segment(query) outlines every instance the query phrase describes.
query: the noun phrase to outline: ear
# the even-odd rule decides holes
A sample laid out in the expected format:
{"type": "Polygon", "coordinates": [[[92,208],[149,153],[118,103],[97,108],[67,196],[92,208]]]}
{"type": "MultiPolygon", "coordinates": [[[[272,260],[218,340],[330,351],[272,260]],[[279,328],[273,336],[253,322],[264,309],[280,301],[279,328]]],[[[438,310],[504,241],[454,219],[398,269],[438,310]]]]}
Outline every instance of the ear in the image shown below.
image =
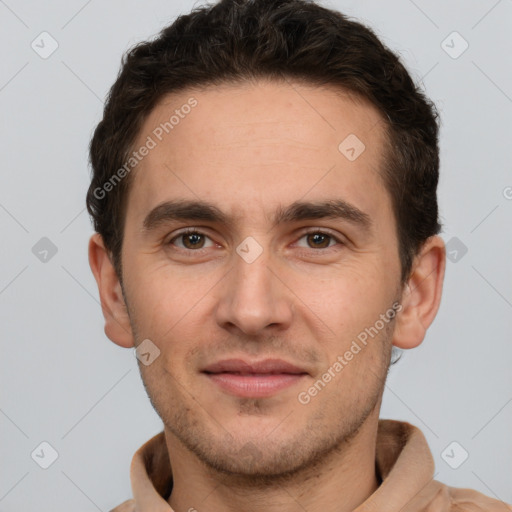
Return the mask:
{"type": "Polygon", "coordinates": [[[402,293],[402,309],[398,315],[393,338],[393,345],[403,349],[408,349],[416,347],[423,341],[427,330],[435,318],[440,304],[446,263],[446,251],[443,239],[437,235],[431,237],[426,241],[421,250],[414,260],[411,273],[402,293]]]}
{"type": "Polygon", "coordinates": [[[134,346],[134,342],[128,313],[122,292],[121,286],[108,252],[105,247],[101,235],[96,233],[90,237],[88,250],[90,266],[96,280],[98,286],[102,310],[105,320],[105,333],[110,340],[122,347],[129,348],[134,346]]]}

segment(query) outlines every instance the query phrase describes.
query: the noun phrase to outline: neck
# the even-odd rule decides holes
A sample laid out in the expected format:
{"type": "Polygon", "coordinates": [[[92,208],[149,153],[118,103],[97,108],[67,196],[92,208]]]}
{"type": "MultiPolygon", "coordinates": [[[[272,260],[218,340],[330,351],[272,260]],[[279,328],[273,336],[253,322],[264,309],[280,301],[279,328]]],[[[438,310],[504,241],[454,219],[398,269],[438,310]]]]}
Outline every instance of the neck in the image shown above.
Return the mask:
{"type": "Polygon", "coordinates": [[[207,467],[192,454],[166,429],[166,441],[170,456],[173,475],[173,489],[168,502],[175,512],[201,512],[205,510],[212,512],[238,512],[242,510],[249,512],[304,512],[351,512],[372,495],[379,486],[375,465],[376,440],[378,423],[378,407],[375,414],[371,414],[354,437],[328,454],[313,468],[306,468],[300,472],[288,477],[250,483],[245,479],[220,474],[207,467]]]}

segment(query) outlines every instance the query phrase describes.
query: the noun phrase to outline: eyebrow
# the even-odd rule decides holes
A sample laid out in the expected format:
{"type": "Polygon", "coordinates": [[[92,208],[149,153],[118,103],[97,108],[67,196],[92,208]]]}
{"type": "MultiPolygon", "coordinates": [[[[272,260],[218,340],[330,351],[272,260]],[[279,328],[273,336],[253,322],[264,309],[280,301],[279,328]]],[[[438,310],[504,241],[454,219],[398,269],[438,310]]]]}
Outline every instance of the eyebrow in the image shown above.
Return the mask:
{"type": "MultiPolygon", "coordinates": [[[[278,206],[271,220],[274,228],[277,224],[309,220],[322,219],[326,218],[333,219],[343,219],[367,232],[371,230],[373,223],[369,215],[353,205],[342,199],[327,200],[307,202],[303,201],[297,201],[286,207],[278,206]]],[[[186,200],[180,199],[166,201],[158,205],[150,211],[144,219],[142,231],[148,233],[169,222],[178,220],[185,221],[203,221],[231,226],[236,220],[225,213],[212,203],[201,200],[186,200]]]]}

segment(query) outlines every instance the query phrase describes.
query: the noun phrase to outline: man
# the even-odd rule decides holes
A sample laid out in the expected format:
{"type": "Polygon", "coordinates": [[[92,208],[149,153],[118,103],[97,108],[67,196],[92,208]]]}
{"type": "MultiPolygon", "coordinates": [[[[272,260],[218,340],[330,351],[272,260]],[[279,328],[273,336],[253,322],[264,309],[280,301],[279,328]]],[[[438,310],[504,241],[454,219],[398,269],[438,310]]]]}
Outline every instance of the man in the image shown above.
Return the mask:
{"type": "Polygon", "coordinates": [[[86,201],[96,230],[89,243],[90,264],[99,288],[107,337],[124,348],[135,347],[143,382],[165,429],[137,450],[130,469],[134,498],[113,509],[118,512],[255,511],[512,511],[511,506],[471,490],[450,488],[433,479],[434,461],[421,430],[408,423],[378,418],[393,347],[409,349],[420,345],[438,310],[445,268],[445,246],[440,236],[436,191],[438,180],[437,114],[433,105],[419,92],[397,57],[367,28],[337,13],[303,0],[223,0],[216,5],[196,9],[164,29],[156,40],[139,44],[126,56],[90,145],[93,177],[86,201]]]}

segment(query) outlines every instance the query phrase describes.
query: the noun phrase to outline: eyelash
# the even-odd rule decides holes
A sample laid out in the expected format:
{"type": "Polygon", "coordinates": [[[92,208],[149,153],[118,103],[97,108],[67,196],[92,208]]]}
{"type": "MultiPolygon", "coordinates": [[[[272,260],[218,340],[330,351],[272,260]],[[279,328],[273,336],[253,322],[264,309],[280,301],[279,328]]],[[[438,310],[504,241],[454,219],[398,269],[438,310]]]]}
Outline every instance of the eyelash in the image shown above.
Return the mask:
{"type": "MultiPolygon", "coordinates": [[[[326,236],[335,241],[339,245],[345,245],[339,238],[328,231],[321,230],[317,228],[315,229],[310,229],[304,232],[302,232],[298,240],[303,238],[308,235],[314,234],[318,234],[326,236]]],[[[177,234],[165,244],[171,246],[173,242],[181,237],[194,234],[209,238],[211,237],[195,228],[187,228],[177,234]]],[[[177,248],[180,252],[184,252],[188,256],[193,256],[193,254],[197,254],[201,255],[203,251],[207,250],[210,248],[193,249],[179,248],[177,248]]],[[[335,249],[335,246],[317,249],[311,248],[308,250],[316,252],[330,253],[332,249],[335,249]]]]}

